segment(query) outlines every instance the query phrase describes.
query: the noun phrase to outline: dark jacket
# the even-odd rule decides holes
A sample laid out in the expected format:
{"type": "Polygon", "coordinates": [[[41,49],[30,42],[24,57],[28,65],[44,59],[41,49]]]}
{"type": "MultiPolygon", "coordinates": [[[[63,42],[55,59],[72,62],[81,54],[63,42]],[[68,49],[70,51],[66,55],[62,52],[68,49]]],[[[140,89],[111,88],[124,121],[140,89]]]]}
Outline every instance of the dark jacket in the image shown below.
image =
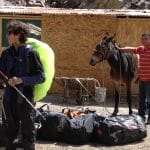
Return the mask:
{"type": "MultiPolygon", "coordinates": [[[[35,84],[37,84],[41,83],[45,81],[45,76],[42,65],[40,61],[40,59],[36,51],[33,50],[31,46],[23,46],[19,48],[17,52],[16,51],[14,46],[10,46],[5,50],[3,52],[0,59],[0,71],[1,71],[9,78],[10,78],[14,76],[19,77],[21,78],[23,82],[21,85],[16,85],[20,88],[21,86],[24,95],[28,97],[29,98],[33,98],[33,89],[35,84]]],[[[4,99],[8,100],[12,97],[9,95],[13,95],[10,93],[14,92],[14,89],[8,85],[7,85],[5,89],[4,95],[4,99]]]]}

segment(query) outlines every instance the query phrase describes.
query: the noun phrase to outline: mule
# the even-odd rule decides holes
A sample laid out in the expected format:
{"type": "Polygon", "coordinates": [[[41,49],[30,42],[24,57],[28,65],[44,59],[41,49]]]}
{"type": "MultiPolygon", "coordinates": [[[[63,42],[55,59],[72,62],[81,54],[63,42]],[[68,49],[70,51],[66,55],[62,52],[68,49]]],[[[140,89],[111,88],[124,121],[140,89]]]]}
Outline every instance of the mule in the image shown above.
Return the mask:
{"type": "Polygon", "coordinates": [[[131,89],[131,85],[132,81],[134,78],[136,70],[136,66],[134,61],[133,60],[133,55],[130,53],[128,53],[122,52],[118,50],[118,46],[116,44],[113,40],[113,38],[116,36],[114,35],[111,37],[107,36],[103,37],[101,41],[97,44],[93,53],[90,60],[90,65],[94,66],[98,63],[104,60],[107,60],[109,65],[110,65],[110,75],[113,81],[115,89],[115,100],[114,113],[113,111],[112,115],[117,115],[118,111],[119,99],[119,87],[121,86],[120,83],[124,83],[126,86],[127,101],[129,109],[129,114],[132,114],[132,106],[131,89]]]}

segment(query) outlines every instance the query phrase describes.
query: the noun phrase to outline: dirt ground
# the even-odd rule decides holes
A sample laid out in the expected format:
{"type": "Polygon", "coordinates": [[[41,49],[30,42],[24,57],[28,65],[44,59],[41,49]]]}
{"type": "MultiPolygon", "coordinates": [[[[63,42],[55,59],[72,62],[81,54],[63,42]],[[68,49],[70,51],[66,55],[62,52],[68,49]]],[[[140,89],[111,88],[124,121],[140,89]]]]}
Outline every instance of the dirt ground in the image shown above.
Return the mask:
{"type": "MultiPolygon", "coordinates": [[[[150,150],[150,125],[147,125],[147,137],[141,141],[136,142],[120,146],[110,146],[92,143],[91,143],[84,145],[69,145],[65,143],[56,142],[46,141],[36,141],[36,150],[77,150],[75,149],[82,150],[125,150],[141,150],[139,149],[146,150],[150,150]]],[[[37,103],[37,107],[41,106],[43,103],[47,103],[52,111],[61,112],[61,110],[65,107],[76,107],[76,103],[74,99],[69,99],[64,102],[63,99],[63,97],[59,95],[48,95],[46,99],[42,102],[37,103]]],[[[103,113],[108,115],[113,112],[113,103],[111,98],[107,98],[105,105],[104,103],[98,104],[95,102],[91,100],[85,102],[84,107],[87,107],[91,109],[95,109],[97,113],[98,112],[103,113]]],[[[120,101],[120,105],[119,114],[128,114],[128,107],[123,97],[120,101]]],[[[137,113],[137,100],[133,99],[133,109],[134,113],[137,113]]],[[[4,148],[0,148],[0,150],[4,150],[4,148]]],[[[18,149],[16,150],[20,150],[22,149],[18,149]]]]}

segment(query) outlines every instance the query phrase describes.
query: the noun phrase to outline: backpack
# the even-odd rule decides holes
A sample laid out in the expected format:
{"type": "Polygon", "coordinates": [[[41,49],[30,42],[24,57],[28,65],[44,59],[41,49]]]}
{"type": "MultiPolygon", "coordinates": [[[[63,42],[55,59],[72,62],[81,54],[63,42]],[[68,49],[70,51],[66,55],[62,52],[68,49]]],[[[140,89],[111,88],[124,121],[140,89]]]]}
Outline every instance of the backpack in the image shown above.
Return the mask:
{"type": "Polygon", "coordinates": [[[46,78],[45,82],[44,82],[40,84],[36,84],[34,87],[34,100],[35,102],[39,101],[45,97],[52,84],[53,79],[55,72],[55,59],[53,50],[45,43],[33,38],[28,38],[26,44],[31,45],[35,51],[37,51],[39,55],[41,62],[43,66],[44,71],[46,78]]]}

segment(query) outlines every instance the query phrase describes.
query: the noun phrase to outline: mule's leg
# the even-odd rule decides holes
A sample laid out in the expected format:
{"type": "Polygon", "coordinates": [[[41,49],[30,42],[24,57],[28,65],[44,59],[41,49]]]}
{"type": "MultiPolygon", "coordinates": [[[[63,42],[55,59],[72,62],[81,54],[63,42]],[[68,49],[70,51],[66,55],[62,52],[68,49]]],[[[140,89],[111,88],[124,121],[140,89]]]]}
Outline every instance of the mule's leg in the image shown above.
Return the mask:
{"type": "Polygon", "coordinates": [[[131,83],[129,83],[126,85],[127,91],[127,101],[129,109],[129,115],[133,113],[132,110],[132,104],[131,91],[131,83]]]}
{"type": "Polygon", "coordinates": [[[119,101],[119,93],[117,89],[115,87],[115,102],[114,113],[113,111],[112,115],[117,115],[118,111],[119,101]]]}

